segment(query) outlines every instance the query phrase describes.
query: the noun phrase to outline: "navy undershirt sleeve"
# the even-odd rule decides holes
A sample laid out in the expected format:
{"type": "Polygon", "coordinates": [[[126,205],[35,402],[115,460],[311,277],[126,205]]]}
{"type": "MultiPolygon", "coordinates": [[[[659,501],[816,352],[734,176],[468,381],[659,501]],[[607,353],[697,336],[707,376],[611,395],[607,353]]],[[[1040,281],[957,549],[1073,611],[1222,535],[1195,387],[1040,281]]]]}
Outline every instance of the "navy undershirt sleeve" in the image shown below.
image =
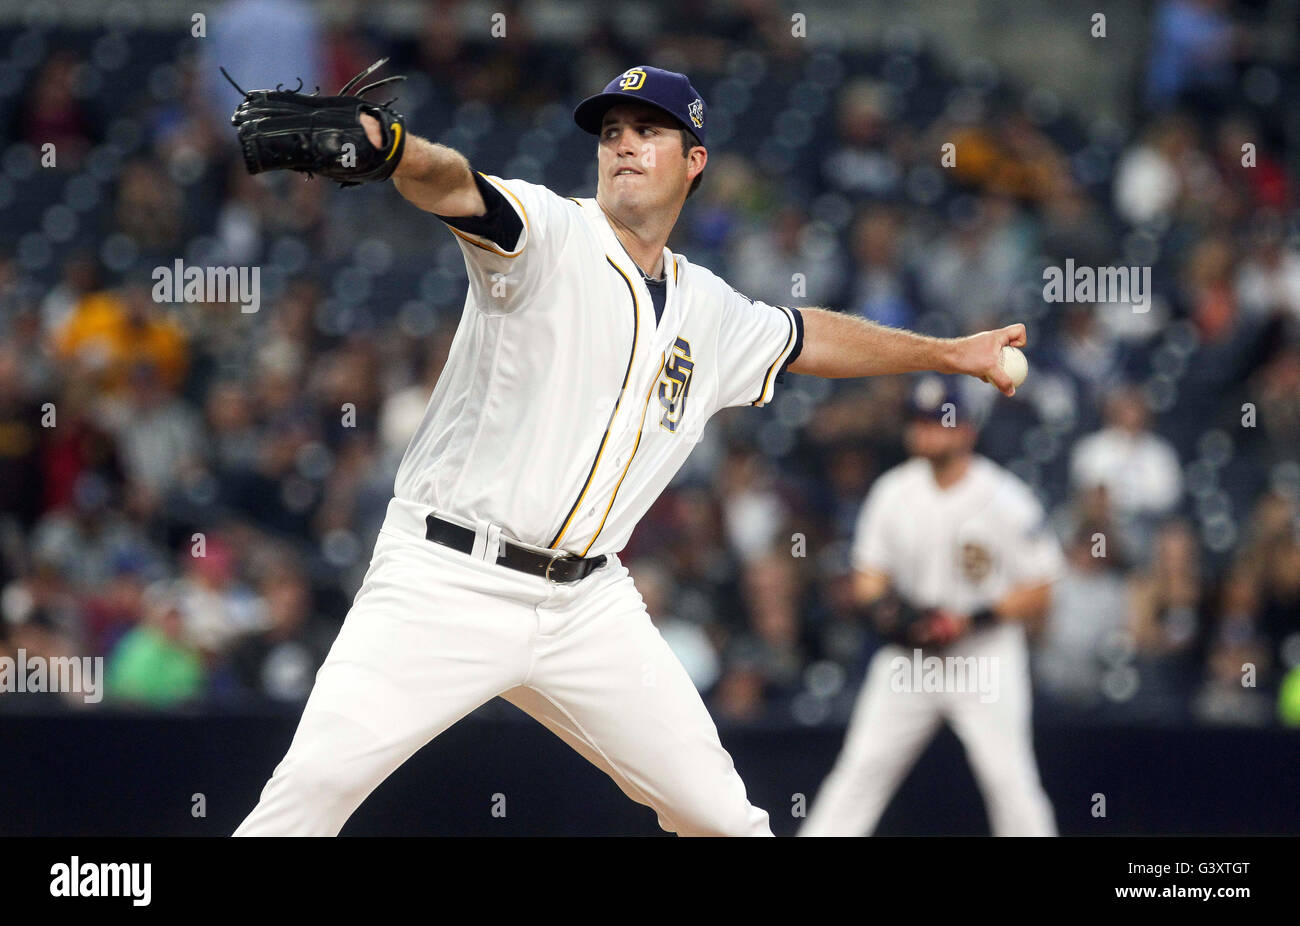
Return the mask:
{"type": "Polygon", "coordinates": [[[505,251],[513,251],[523,230],[523,224],[517,212],[507,201],[501,191],[475,170],[472,175],[488,210],[483,216],[452,217],[437,215],[441,220],[460,231],[486,238],[505,251]]]}

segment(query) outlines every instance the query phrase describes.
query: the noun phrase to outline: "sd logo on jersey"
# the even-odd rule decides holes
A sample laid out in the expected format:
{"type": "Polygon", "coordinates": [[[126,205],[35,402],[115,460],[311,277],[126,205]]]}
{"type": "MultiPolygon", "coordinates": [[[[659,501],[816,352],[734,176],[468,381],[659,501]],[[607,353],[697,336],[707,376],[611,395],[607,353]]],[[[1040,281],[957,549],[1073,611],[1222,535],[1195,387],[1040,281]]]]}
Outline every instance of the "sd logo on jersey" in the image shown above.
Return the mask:
{"type": "Polygon", "coordinates": [[[660,426],[670,431],[675,431],[683,416],[694,365],[691,355],[689,342],[679,336],[675,341],[672,352],[664,367],[664,375],[659,384],[658,393],[659,400],[665,411],[660,421],[660,426]]]}
{"type": "Polygon", "coordinates": [[[961,552],[962,571],[966,578],[974,584],[979,584],[987,578],[993,570],[994,560],[993,555],[984,545],[971,541],[967,541],[962,545],[961,552]]]}

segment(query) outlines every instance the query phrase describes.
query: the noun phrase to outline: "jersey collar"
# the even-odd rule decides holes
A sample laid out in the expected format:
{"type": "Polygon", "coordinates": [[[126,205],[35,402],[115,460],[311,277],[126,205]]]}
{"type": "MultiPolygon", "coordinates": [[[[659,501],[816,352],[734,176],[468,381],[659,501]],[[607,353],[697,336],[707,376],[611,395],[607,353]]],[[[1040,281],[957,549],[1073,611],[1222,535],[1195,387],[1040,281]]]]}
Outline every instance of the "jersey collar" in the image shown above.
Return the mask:
{"type": "MultiPolygon", "coordinates": [[[[650,294],[642,273],[618,237],[603,210],[594,197],[572,200],[582,208],[589,222],[596,230],[605,247],[606,255],[629,279],[638,289],[639,296],[647,307],[651,306],[650,294]]],[[[676,315],[677,303],[676,297],[678,270],[675,255],[665,246],[663,250],[663,266],[666,283],[664,314],[659,327],[665,326],[676,315]]]]}

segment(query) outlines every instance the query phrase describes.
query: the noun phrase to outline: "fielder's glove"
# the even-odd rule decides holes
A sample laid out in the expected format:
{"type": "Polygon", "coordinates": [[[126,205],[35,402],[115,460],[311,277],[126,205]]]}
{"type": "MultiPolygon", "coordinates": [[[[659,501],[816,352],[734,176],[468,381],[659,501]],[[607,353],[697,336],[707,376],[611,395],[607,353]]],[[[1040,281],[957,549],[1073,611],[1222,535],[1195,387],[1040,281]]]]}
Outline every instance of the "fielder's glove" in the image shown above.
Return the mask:
{"type": "Polygon", "coordinates": [[[969,627],[969,621],[942,609],[936,608],[918,608],[895,592],[891,591],[868,607],[868,616],[875,630],[887,641],[911,648],[925,646],[942,647],[963,635],[969,627]]]}
{"type": "Polygon", "coordinates": [[[404,117],[388,107],[394,100],[379,104],[361,98],[371,90],[405,79],[399,75],[368,84],[349,96],[353,87],[388,61],[384,57],[350,80],[335,96],[319,97],[319,88],[312,94],[301,93],[301,80],[296,90],[267,90],[243,91],[222,68],[222,73],[245,98],[230,118],[238,134],[246,167],[250,175],[281,168],[328,177],[344,187],[389,179],[401,159],[405,142],[404,117]],[[378,120],[384,143],[377,149],[369,140],[359,118],[364,112],[378,120]]]}

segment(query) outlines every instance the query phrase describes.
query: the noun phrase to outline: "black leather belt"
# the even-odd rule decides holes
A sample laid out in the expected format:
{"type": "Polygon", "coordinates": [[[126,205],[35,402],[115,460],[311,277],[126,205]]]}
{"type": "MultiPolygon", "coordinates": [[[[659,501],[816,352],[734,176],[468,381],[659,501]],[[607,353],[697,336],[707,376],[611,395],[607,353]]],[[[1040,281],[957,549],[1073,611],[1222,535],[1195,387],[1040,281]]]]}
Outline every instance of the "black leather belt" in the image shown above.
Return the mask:
{"type": "MultiPolygon", "coordinates": [[[[565,583],[579,581],[606,563],[606,555],[583,558],[560,552],[550,556],[538,553],[515,544],[508,540],[503,540],[504,551],[499,554],[495,562],[506,567],[557,582],[565,583]]],[[[452,548],[467,554],[472,553],[476,532],[431,514],[426,517],[426,539],[452,548]]]]}

